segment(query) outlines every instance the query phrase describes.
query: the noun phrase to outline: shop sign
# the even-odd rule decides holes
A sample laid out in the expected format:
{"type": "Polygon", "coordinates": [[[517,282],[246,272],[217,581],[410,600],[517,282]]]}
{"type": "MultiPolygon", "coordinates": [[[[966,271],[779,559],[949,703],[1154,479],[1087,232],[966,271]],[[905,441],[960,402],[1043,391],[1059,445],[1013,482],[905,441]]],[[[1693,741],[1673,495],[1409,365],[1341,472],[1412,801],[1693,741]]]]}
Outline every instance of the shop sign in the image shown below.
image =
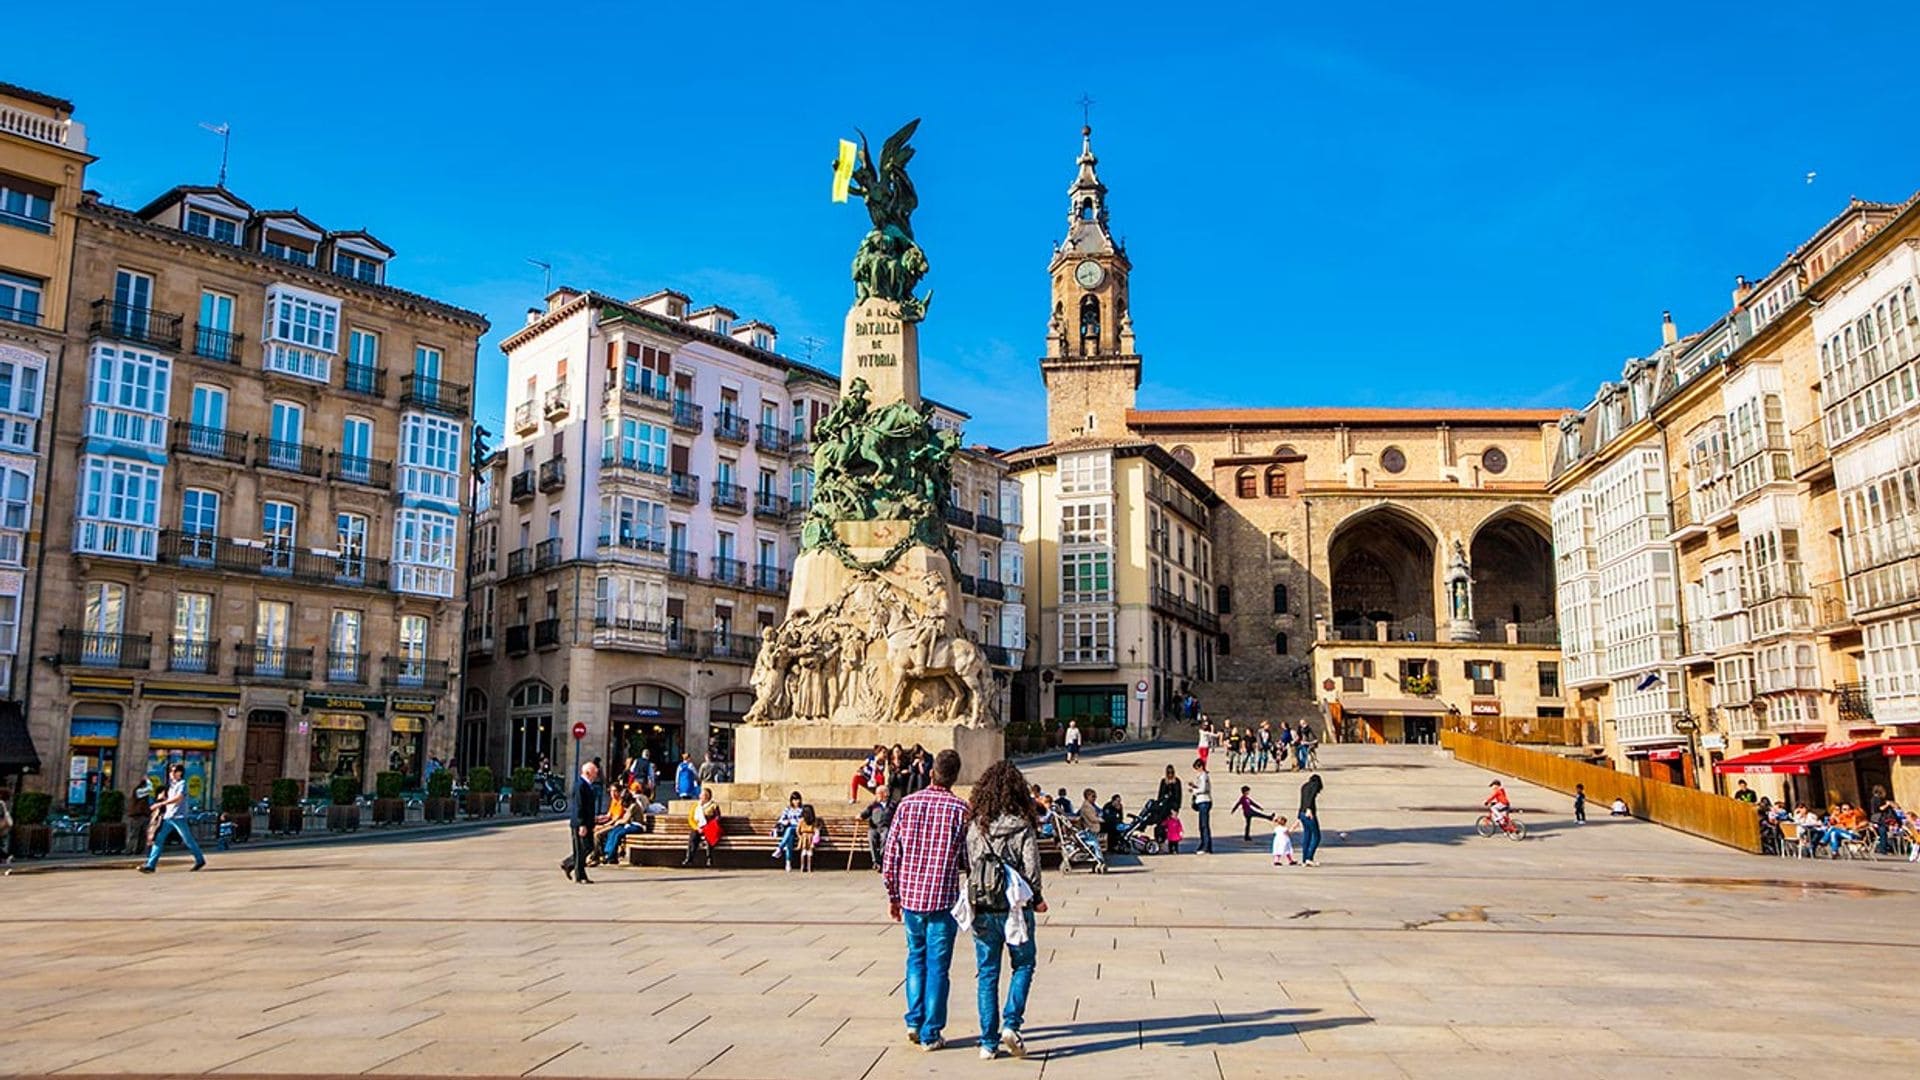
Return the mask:
{"type": "Polygon", "coordinates": [[[1471,702],[1470,708],[1471,714],[1477,716],[1496,716],[1500,715],[1501,708],[1499,700],[1486,701],[1482,699],[1471,702]]]}
{"type": "MultiPolygon", "coordinates": [[[[312,692],[307,692],[303,698],[303,706],[312,709],[337,710],[348,710],[380,714],[384,713],[386,708],[386,699],[375,696],[343,695],[312,692]]],[[[364,728],[364,721],[360,727],[364,728]]]]}
{"type": "Polygon", "coordinates": [[[1726,748],[1726,740],[1724,735],[1718,734],[1708,734],[1701,737],[1700,744],[1703,749],[1714,750],[1720,750],[1726,748]]]}
{"type": "Polygon", "coordinates": [[[1648,752],[1648,760],[1659,761],[1677,761],[1681,759],[1685,752],[1682,748],[1673,747],[1654,749],[1648,752]]]}
{"type": "Polygon", "coordinates": [[[312,726],[318,730],[365,731],[367,724],[365,716],[352,713],[318,713],[313,719],[312,726]]]}
{"type": "Polygon", "coordinates": [[[393,697],[391,701],[391,708],[395,713],[428,714],[435,712],[438,706],[438,699],[428,699],[393,697]]]}
{"type": "Polygon", "coordinates": [[[392,719],[392,732],[405,734],[418,733],[424,730],[424,720],[417,716],[397,716],[392,719]]]}
{"type": "Polygon", "coordinates": [[[70,760],[69,778],[73,780],[84,780],[89,770],[89,758],[82,756],[74,756],[70,760]]]}
{"type": "MultiPolygon", "coordinates": [[[[620,704],[613,704],[608,707],[609,717],[613,719],[658,719],[667,714],[658,706],[643,706],[620,704]]],[[[680,718],[680,710],[673,710],[675,720],[680,718]]]]}

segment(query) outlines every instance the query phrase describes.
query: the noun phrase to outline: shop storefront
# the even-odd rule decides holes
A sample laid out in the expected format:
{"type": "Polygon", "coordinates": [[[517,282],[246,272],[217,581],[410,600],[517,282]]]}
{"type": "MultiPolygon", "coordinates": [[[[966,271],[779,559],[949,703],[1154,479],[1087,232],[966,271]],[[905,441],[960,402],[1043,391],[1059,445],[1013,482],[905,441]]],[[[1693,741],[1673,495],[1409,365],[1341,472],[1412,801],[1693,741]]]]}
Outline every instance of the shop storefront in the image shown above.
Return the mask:
{"type": "Polygon", "coordinates": [[[1864,739],[1829,742],[1787,744],[1727,759],[1714,767],[1723,776],[1773,775],[1786,778],[1785,798],[1790,805],[1803,802],[1812,807],[1823,809],[1845,801],[1864,808],[1876,788],[1892,792],[1894,763],[1900,758],[1907,740],[1864,739]]]}
{"type": "Polygon", "coordinates": [[[70,807],[91,809],[101,790],[115,785],[119,762],[123,712],[118,705],[83,702],[77,705],[69,727],[66,800],[70,807]]]}
{"type": "Polygon", "coordinates": [[[544,762],[550,765],[553,748],[553,694],[551,688],[542,682],[530,681],[516,685],[510,696],[508,771],[521,767],[539,768],[544,762]]]}
{"type": "Polygon", "coordinates": [[[417,785],[420,781],[425,760],[424,741],[426,732],[438,705],[437,699],[394,697],[388,701],[392,712],[387,769],[402,774],[407,785],[417,785]]]}
{"type": "Polygon", "coordinates": [[[609,738],[606,755],[609,765],[618,768],[645,750],[663,776],[670,776],[685,745],[685,698],[673,690],[651,685],[636,685],[616,689],[609,694],[608,718],[609,738]]]}
{"type": "MultiPolygon", "coordinates": [[[[1349,697],[1330,704],[1329,720],[1343,741],[1352,740],[1375,744],[1436,743],[1441,718],[1447,715],[1447,707],[1439,701],[1421,698],[1389,698],[1349,697]]],[[[1496,715],[1499,707],[1496,701],[1492,706],[1496,715]]]]}
{"type": "Polygon", "coordinates": [[[367,732],[367,716],[358,713],[316,712],[309,719],[309,792],[317,797],[326,793],[332,780],[337,777],[349,777],[364,791],[367,732]]]}
{"type": "Polygon", "coordinates": [[[217,710],[164,706],[157,709],[149,725],[148,748],[145,773],[158,789],[165,789],[167,767],[174,762],[185,764],[188,805],[197,811],[212,807],[216,779],[219,714],[217,710]]]}
{"type": "Polygon", "coordinates": [[[1054,705],[1054,718],[1063,729],[1071,721],[1077,721],[1081,729],[1097,740],[1093,733],[1105,729],[1126,729],[1128,725],[1129,696],[1125,686],[1061,686],[1056,687],[1054,705]]]}

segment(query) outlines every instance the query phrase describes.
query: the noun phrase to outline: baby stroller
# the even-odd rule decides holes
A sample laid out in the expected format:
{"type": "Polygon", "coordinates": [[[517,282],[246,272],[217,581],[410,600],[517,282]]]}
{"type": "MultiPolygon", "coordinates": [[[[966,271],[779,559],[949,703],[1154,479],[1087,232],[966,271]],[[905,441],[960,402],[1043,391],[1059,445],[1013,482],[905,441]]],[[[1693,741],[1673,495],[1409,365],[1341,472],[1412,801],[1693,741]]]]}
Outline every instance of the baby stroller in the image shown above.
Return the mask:
{"type": "Polygon", "coordinates": [[[1137,813],[1132,820],[1121,826],[1120,834],[1131,850],[1138,854],[1159,854],[1163,849],[1162,842],[1155,837],[1155,827],[1170,817],[1170,811],[1157,799],[1150,799],[1137,813]]]}
{"type": "Polygon", "coordinates": [[[1107,864],[1096,835],[1081,828],[1080,823],[1057,812],[1050,814],[1053,835],[1057,838],[1061,851],[1061,873],[1069,873],[1076,862],[1086,864],[1092,872],[1098,874],[1107,872],[1107,864]]]}

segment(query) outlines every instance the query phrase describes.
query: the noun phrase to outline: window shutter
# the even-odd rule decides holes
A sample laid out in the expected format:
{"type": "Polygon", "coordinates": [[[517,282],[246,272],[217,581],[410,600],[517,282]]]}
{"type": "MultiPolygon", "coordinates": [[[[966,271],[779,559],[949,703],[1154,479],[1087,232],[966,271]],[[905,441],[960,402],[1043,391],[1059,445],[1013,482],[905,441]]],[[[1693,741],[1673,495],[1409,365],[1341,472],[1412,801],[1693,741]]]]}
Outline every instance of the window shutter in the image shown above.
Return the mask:
{"type": "Polygon", "coordinates": [[[1372,678],[1374,675],[1374,661],[1370,659],[1363,661],[1362,669],[1364,678],[1372,678]]]}
{"type": "Polygon", "coordinates": [[[1472,661],[1463,661],[1463,677],[1471,680],[1474,676],[1472,661]]]}
{"type": "Polygon", "coordinates": [[[1504,681],[1504,662],[1495,661],[1493,665],[1493,678],[1497,681],[1504,681]]]}

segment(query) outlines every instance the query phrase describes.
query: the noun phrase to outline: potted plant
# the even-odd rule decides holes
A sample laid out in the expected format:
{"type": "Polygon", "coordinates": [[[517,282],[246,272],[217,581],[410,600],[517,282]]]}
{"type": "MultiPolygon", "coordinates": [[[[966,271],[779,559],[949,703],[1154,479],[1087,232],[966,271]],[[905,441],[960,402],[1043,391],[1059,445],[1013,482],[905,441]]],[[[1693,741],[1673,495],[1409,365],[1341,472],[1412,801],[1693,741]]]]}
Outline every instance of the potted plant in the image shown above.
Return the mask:
{"type": "Polygon", "coordinates": [[[272,781],[269,793],[269,832],[278,835],[296,834],[302,831],[304,811],[300,803],[300,782],[292,778],[279,778],[272,781]]]}
{"type": "Polygon", "coordinates": [[[221,792],[221,809],[233,826],[233,842],[244,842],[250,839],[253,820],[253,808],[250,790],[244,785],[223,785],[221,792]]]}
{"type": "Polygon", "coordinates": [[[494,772],[488,766],[476,766],[469,775],[469,789],[466,798],[466,812],[469,817],[493,817],[497,811],[498,793],[494,772]]]}
{"type": "Polygon", "coordinates": [[[442,822],[455,820],[456,804],[452,797],[453,779],[452,773],[444,768],[434,772],[427,780],[427,795],[423,808],[423,815],[427,821],[442,822]]]}
{"type": "Polygon", "coordinates": [[[405,819],[405,803],[401,796],[403,781],[402,773],[384,770],[375,775],[376,798],[373,803],[373,824],[378,825],[392,825],[403,824],[405,819]]]}
{"type": "Polygon", "coordinates": [[[1403,691],[1416,696],[1424,696],[1433,694],[1437,686],[1434,677],[1429,674],[1414,674],[1406,677],[1403,681],[1403,691]]]}
{"type": "Polygon", "coordinates": [[[126,795],[117,789],[108,788],[101,791],[97,799],[93,821],[89,827],[89,850],[96,854],[120,853],[125,850],[127,842],[127,827],[125,821],[126,795]]]}
{"type": "Polygon", "coordinates": [[[329,784],[330,805],[327,811],[327,827],[331,832],[356,831],[360,820],[358,801],[360,792],[358,783],[353,777],[340,776],[331,778],[329,784]]]}
{"type": "Polygon", "coordinates": [[[535,793],[536,771],[529,766],[522,766],[514,769],[511,775],[510,782],[512,793],[510,797],[510,808],[512,813],[518,816],[536,816],[539,810],[539,795],[535,793]]]}
{"type": "Polygon", "coordinates": [[[42,792],[21,792],[13,803],[14,826],[12,830],[11,852],[16,856],[31,857],[44,857],[50,849],[51,831],[46,823],[51,804],[51,796],[42,792]]]}

